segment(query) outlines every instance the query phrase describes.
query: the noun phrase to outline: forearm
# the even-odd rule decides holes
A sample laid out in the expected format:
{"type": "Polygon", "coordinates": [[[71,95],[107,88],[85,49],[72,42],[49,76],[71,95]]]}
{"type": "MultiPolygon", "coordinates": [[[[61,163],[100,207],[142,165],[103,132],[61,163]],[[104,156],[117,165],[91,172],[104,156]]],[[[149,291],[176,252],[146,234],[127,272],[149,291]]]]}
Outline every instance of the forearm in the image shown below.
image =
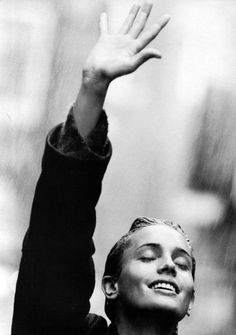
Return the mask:
{"type": "Polygon", "coordinates": [[[73,112],[75,121],[78,131],[82,137],[86,140],[98,122],[100,116],[102,111],[106,95],[109,85],[109,81],[104,79],[84,75],[80,89],[74,105],[73,112]]]}

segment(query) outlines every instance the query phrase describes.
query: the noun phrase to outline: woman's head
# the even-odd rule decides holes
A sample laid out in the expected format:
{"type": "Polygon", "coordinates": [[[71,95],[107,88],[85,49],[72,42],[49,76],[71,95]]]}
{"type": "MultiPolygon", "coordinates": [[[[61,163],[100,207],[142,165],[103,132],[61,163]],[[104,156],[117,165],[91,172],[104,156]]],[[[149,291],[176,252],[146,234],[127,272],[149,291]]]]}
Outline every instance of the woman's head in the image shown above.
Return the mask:
{"type": "Polygon", "coordinates": [[[171,314],[178,320],[182,319],[187,312],[194,298],[194,293],[193,286],[195,271],[195,261],[192,248],[186,235],[180,226],[169,221],[165,220],[152,219],[145,217],[140,217],[134,221],[128,233],[121,238],[114,246],[111,250],[107,258],[103,279],[103,289],[106,296],[106,304],[105,309],[109,318],[113,321],[118,305],[122,308],[127,308],[135,311],[165,311],[171,314]]]}

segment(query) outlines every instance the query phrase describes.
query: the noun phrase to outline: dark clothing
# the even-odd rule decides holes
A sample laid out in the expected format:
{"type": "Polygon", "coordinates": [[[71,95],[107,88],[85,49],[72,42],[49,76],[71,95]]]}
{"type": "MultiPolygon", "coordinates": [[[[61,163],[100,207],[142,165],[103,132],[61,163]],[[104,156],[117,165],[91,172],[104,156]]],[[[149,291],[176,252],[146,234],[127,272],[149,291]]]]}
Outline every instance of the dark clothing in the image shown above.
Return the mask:
{"type": "MultiPolygon", "coordinates": [[[[88,314],[90,306],[89,301],[93,291],[95,278],[92,256],[95,250],[92,238],[95,227],[95,207],[100,196],[102,179],[111,155],[111,145],[107,141],[105,153],[98,159],[80,159],[68,155],[64,155],[57,150],[47,141],[42,163],[42,171],[36,187],[29,228],[27,232],[23,243],[22,256],[16,290],[12,328],[12,335],[73,335],[100,335],[114,332],[107,329],[107,324],[104,318],[94,315],[88,314]]],[[[50,143],[56,143],[62,128],[58,126],[50,136],[50,143]]]]}

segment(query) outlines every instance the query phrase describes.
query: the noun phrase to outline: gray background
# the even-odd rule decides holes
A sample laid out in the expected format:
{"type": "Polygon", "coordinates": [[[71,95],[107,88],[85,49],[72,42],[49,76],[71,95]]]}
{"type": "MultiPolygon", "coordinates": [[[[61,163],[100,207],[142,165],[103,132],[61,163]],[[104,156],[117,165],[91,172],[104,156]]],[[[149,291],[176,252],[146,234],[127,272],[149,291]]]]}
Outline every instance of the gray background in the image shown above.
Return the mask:
{"type": "MultiPolygon", "coordinates": [[[[144,215],[171,219],[181,224],[191,237],[197,258],[196,300],[191,317],[181,322],[180,334],[206,335],[235,334],[235,224],[235,194],[236,190],[235,175],[236,82],[235,31],[236,5],[234,0],[161,0],[156,2],[148,24],[154,23],[163,13],[169,13],[173,19],[153,44],[163,53],[163,60],[151,60],[135,73],[119,79],[111,85],[105,107],[110,120],[109,135],[113,143],[114,153],[103,184],[103,193],[97,208],[98,225],[95,236],[97,251],[95,258],[97,271],[97,285],[92,301],[92,310],[102,314],[104,300],[99,287],[106,254],[115,241],[126,231],[137,216],[144,215]]],[[[98,22],[100,12],[106,10],[109,15],[111,32],[118,28],[133,2],[129,0],[59,0],[6,0],[0,2],[0,236],[0,335],[10,334],[14,290],[20,258],[21,244],[28,223],[35,184],[40,171],[40,163],[46,134],[56,123],[64,121],[68,110],[75,98],[79,87],[83,62],[99,35],[98,22]]]]}

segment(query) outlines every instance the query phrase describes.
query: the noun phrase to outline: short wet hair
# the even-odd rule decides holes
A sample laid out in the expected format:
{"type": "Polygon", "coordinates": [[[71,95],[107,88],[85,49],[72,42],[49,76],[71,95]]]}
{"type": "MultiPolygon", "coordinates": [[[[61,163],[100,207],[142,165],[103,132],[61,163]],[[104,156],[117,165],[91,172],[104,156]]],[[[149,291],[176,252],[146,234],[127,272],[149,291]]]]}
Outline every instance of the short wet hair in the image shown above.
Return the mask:
{"type": "MultiPolygon", "coordinates": [[[[196,261],[193,255],[193,248],[187,235],[184,231],[180,225],[168,220],[164,220],[155,218],[151,218],[143,216],[134,220],[129,231],[119,239],[111,249],[106,259],[105,268],[103,276],[110,276],[116,280],[119,278],[122,268],[122,259],[124,251],[129,245],[130,239],[134,234],[137,231],[141,229],[149,226],[158,225],[166,225],[180,233],[184,238],[186,242],[189,247],[191,253],[192,263],[192,273],[193,279],[195,279],[196,261]]],[[[114,301],[109,301],[111,300],[106,299],[105,304],[105,311],[110,320],[114,322],[115,305],[114,301]]]]}

